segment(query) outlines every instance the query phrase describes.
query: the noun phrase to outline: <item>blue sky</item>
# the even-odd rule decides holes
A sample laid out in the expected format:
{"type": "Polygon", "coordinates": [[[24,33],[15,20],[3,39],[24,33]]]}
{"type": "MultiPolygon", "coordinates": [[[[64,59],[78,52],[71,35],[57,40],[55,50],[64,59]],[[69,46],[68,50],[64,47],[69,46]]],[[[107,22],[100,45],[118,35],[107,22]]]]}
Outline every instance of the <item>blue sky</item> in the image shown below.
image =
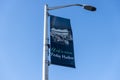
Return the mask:
{"type": "Polygon", "coordinates": [[[57,10],[49,11],[50,14],[62,17],[71,19],[71,24],[73,32],[75,57],[76,67],[75,69],[71,68],[64,67],[52,65],[49,68],[49,80],[104,80],[120,80],[120,9],[119,5],[120,1],[118,0],[66,0],[30,0],[0,0],[0,80],[41,80],[42,72],[42,58],[43,36],[43,16],[44,4],[47,3],[50,7],[54,6],[70,4],[78,3],[83,4],[89,4],[97,7],[97,11],[95,12],[90,12],[78,7],[71,7],[57,10]]]}

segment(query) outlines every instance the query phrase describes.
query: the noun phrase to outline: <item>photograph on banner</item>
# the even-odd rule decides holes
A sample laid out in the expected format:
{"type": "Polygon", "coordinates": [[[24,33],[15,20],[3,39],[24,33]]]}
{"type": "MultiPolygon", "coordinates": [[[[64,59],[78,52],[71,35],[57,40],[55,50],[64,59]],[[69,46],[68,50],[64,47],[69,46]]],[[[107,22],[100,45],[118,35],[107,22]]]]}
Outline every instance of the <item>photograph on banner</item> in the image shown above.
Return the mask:
{"type": "Polygon", "coordinates": [[[72,67],[75,68],[75,63],[74,54],[73,39],[71,26],[70,21],[70,19],[68,19],[64,18],[51,15],[50,18],[50,38],[51,50],[50,48],[51,54],[51,63],[54,64],[68,67],[72,67]]]}

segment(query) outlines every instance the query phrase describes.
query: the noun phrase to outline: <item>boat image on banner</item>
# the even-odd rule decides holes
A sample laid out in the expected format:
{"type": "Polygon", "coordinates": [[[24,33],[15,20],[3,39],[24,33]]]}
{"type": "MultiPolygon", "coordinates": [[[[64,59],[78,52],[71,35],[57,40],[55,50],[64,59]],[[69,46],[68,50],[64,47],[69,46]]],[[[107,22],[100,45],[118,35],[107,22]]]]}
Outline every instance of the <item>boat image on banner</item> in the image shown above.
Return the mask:
{"type": "Polygon", "coordinates": [[[50,39],[51,49],[50,47],[51,55],[50,53],[51,57],[51,64],[54,64],[62,66],[71,67],[75,68],[75,63],[74,54],[73,39],[72,32],[71,28],[70,19],[63,18],[51,15],[50,18],[50,39]]]}

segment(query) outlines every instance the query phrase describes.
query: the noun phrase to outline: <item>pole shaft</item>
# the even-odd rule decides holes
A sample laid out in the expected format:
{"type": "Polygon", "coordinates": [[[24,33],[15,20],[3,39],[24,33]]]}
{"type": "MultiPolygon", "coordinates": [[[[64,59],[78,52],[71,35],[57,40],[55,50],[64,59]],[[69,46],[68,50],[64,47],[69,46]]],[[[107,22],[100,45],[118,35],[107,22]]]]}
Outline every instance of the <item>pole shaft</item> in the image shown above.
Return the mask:
{"type": "Polygon", "coordinates": [[[44,7],[44,30],[43,43],[43,60],[42,73],[42,80],[48,80],[48,44],[47,46],[48,42],[48,16],[47,7],[48,9],[47,3],[44,7]]]}

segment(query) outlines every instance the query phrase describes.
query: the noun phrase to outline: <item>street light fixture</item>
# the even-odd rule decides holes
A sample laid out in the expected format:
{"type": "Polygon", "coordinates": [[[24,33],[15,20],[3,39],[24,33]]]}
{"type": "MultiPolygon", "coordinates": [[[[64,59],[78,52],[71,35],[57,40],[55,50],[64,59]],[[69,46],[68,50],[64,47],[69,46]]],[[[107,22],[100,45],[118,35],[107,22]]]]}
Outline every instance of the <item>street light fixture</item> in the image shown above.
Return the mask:
{"type": "Polygon", "coordinates": [[[88,5],[86,5],[85,4],[84,9],[91,11],[96,11],[96,8],[92,6],[88,5]]]}
{"type": "Polygon", "coordinates": [[[49,10],[53,10],[67,7],[75,6],[79,6],[87,10],[92,11],[96,11],[96,8],[92,6],[88,5],[77,4],[73,4],[61,6],[51,7],[49,8],[47,4],[44,6],[44,30],[43,43],[43,60],[42,73],[42,80],[48,80],[48,63],[49,65],[48,56],[48,51],[49,53],[48,48],[48,25],[47,27],[48,23],[48,12],[49,10]]]}

